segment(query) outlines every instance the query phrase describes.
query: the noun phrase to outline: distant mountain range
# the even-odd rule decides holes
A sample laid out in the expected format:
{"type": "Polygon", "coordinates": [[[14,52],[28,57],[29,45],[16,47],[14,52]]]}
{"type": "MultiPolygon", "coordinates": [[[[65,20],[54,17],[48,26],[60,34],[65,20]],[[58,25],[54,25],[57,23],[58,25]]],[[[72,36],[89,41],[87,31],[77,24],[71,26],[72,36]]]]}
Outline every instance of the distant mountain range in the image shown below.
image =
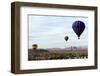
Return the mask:
{"type": "Polygon", "coordinates": [[[88,51],[87,47],[70,47],[66,48],[54,48],[42,49],[43,48],[35,50],[31,49],[28,49],[29,53],[88,53],[88,51]]]}

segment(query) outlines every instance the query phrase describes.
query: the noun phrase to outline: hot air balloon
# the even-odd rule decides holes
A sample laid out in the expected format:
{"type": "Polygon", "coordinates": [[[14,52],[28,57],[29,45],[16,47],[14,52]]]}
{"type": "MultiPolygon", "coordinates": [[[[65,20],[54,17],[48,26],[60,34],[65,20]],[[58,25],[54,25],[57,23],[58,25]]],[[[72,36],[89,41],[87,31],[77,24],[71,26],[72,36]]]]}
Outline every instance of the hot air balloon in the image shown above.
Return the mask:
{"type": "Polygon", "coordinates": [[[69,37],[67,36],[65,36],[65,40],[68,41],[69,37]]]}
{"type": "Polygon", "coordinates": [[[35,51],[36,50],[38,46],[37,44],[33,44],[32,47],[35,51]]]}
{"type": "Polygon", "coordinates": [[[75,21],[72,25],[72,27],[74,31],[78,37],[78,39],[80,39],[80,35],[81,35],[85,28],[85,23],[81,21],[75,21]]]}

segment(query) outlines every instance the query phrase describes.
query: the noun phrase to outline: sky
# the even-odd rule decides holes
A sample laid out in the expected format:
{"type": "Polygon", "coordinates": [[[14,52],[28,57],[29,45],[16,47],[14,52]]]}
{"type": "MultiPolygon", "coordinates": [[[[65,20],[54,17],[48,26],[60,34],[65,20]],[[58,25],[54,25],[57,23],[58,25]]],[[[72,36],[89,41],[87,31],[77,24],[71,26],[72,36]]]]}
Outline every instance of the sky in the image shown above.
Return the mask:
{"type": "Polygon", "coordinates": [[[28,27],[29,25],[28,30],[28,48],[32,48],[32,44],[37,44],[38,46],[38,48],[65,48],[73,46],[80,47],[89,45],[88,44],[88,17],[80,17],[76,16],[78,17],[72,16],[54,16],[38,15],[29,15],[28,18],[28,27]],[[83,21],[85,24],[85,29],[83,33],[81,35],[79,40],[77,36],[75,33],[72,28],[73,21],[74,22],[78,20],[83,21]],[[65,36],[68,36],[69,37],[68,41],[65,41],[65,36]]]}

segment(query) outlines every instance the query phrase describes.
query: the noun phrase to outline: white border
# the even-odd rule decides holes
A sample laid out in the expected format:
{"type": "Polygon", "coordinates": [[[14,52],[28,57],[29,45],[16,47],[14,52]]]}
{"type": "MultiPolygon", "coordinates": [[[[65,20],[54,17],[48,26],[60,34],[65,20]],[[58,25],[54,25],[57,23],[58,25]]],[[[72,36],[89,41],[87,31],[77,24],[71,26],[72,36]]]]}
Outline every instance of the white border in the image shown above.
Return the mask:
{"type": "Polygon", "coordinates": [[[89,66],[94,65],[94,11],[79,10],[65,9],[61,9],[49,8],[33,7],[21,7],[20,10],[20,18],[21,16],[20,25],[20,44],[21,44],[20,48],[21,46],[20,51],[20,68],[21,70],[30,69],[36,69],[51,68],[66,67],[85,66],[89,66]],[[28,23],[27,18],[28,20],[27,15],[30,14],[35,14],[50,15],[71,16],[84,16],[88,17],[89,21],[88,26],[88,59],[79,59],[63,60],[52,60],[36,61],[28,61],[28,37],[27,38],[28,34],[28,30],[27,27],[28,29],[27,21],[28,23]]]}

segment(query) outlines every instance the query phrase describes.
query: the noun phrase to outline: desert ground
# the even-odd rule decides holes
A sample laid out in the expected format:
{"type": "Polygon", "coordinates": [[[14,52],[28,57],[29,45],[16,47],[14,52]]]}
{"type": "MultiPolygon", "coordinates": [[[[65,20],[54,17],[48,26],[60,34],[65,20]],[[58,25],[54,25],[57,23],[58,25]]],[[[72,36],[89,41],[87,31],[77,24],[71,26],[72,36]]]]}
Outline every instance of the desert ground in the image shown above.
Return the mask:
{"type": "Polygon", "coordinates": [[[83,59],[88,58],[88,52],[87,48],[77,47],[70,47],[72,48],[68,47],[70,48],[66,48],[60,49],[62,48],[57,48],[43,49],[28,49],[28,59],[29,61],[34,60],[51,60],[64,59],[83,59]]]}

